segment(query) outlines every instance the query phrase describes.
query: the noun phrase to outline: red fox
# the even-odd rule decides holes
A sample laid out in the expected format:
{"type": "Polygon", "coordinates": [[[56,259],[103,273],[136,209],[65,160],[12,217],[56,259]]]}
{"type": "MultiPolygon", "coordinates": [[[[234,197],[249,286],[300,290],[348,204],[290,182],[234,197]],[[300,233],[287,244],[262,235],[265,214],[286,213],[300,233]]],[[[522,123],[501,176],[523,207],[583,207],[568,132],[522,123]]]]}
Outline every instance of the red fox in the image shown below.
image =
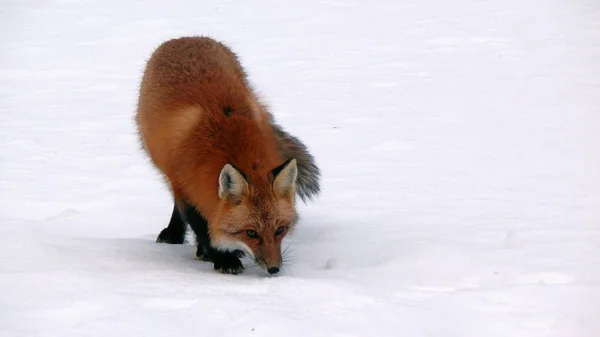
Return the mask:
{"type": "Polygon", "coordinates": [[[136,119],[140,142],[156,168],[162,173],[173,195],[174,205],[169,225],[157,236],[157,242],[183,244],[188,223],[196,235],[197,257],[213,263],[215,269],[223,273],[238,274],[244,270],[240,257],[247,255],[270,274],[278,273],[282,265],[281,240],[296,227],[298,216],[295,206],[296,195],[306,202],[320,193],[320,172],[313,157],[302,142],[282,129],[254,91],[236,54],[225,45],[208,37],[183,37],[163,42],[153,53],[147,63],[141,82],[136,119]]]}

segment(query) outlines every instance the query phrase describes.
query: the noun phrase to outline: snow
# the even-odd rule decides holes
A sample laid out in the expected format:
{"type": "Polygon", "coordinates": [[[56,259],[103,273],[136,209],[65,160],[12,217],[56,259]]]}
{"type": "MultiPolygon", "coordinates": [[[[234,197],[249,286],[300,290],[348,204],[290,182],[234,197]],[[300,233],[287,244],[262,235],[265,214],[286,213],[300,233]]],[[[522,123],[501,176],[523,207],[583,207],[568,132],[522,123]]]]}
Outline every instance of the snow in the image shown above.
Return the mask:
{"type": "Polygon", "coordinates": [[[461,1],[423,0],[361,2],[328,0],[283,2],[167,1],[28,0],[0,2],[0,336],[225,336],[600,337],[600,156],[600,6],[596,0],[552,1],[461,1]],[[295,234],[288,241],[292,259],[281,276],[269,277],[249,265],[244,274],[234,276],[215,273],[209,264],[193,259],[194,247],[154,243],[157,234],[168,222],[172,205],[166,188],[138,147],[133,121],[139,81],[146,60],[157,45],[168,38],[205,33],[229,44],[240,56],[252,79],[280,123],[309,146],[323,171],[323,193],[315,203],[299,206],[302,219],[295,234]]]}

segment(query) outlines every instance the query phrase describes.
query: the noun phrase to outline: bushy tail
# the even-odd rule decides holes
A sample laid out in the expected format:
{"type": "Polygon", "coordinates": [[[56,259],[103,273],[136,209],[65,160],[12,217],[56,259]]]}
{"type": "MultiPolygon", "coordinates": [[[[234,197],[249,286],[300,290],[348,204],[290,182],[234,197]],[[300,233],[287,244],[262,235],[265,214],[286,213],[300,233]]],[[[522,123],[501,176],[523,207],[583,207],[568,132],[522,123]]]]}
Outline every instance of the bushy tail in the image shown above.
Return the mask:
{"type": "Polygon", "coordinates": [[[282,127],[273,122],[273,127],[278,144],[280,149],[286,158],[296,158],[298,170],[298,174],[296,184],[297,190],[297,194],[305,203],[320,193],[320,185],[319,181],[321,173],[315,162],[314,158],[308,151],[305,145],[296,137],[284,131],[282,127]]]}

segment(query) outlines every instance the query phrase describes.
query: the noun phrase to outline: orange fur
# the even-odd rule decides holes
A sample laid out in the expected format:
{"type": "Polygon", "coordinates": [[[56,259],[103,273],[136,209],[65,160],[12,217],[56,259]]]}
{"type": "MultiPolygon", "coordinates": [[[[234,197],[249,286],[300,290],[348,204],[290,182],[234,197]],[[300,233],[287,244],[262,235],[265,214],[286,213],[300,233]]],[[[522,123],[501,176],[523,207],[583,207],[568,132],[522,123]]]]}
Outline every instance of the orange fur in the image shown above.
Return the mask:
{"type": "MultiPolygon", "coordinates": [[[[294,191],[281,196],[274,192],[272,170],[282,164],[286,158],[282,155],[269,115],[252,90],[236,57],[227,47],[207,37],[186,37],[168,41],[159,46],[148,62],[141,84],[137,120],[141,141],[156,167],[163,173],[178,203],[184,200],[192,204],[208,221],[211,241],[233,240],[244,241],[257,254],[268,260],[276,259],[260,252],[254,241],[247,238],[238,238],[240,231],[249,226],[263,232],[274,231],[275,226],[283,223],[288,228],[294,224],[296,216],[293,197],[294,191]],[[228,162],[245,175],[249,189],[239,204],[219,199],[219,173],[228,162]]],[[[272,243],[279,248],[280,238],[272,243]]]]}

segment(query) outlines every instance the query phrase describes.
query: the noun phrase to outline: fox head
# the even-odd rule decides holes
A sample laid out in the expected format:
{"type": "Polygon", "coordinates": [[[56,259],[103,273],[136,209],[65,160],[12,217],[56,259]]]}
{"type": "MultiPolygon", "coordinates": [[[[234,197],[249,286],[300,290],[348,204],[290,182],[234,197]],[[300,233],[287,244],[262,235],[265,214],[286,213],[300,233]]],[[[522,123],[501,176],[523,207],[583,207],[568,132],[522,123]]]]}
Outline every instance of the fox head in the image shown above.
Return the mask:
{"type": "Polygon", "coordinates": [[[288,232],[292,231],[297,220],[294,199],[297,170],[296,160],[292,158],[281,165],[271,170],[267,176],[256,174],[246,176],[230,164],[226,164],[220,172],[218,193],[220,201],[215,224],[211,224],[211,240],[214,247],[221,250],[232,251],[241,250],[252,258],[256,263],[270,274],[275,274],[279,272],[282,262],[281,242],[288,232]]]}

